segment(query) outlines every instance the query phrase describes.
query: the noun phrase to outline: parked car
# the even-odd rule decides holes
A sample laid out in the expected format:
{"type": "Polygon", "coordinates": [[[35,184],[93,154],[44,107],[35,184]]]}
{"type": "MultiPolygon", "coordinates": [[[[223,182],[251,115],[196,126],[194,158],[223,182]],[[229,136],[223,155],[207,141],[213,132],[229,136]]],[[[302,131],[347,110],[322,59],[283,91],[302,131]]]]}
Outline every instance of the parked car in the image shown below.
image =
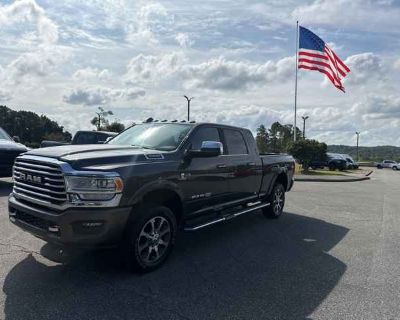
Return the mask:
{"type": "Polygon", "coordinates": [[[327,156],[326,161],[314,161],[310,162],[309,167],[310,167],[314,170],[318,169],[322,169],[326,167],[333,171],[336,170],[344,170],[348,168],[348,164],[346,160],[341,155],[332,153],[327,153],[327,156]]]}
{"type": "Polygon", "coordinates": [[[15,135],[12,139],[0,126],[0,177],[8,177],[12,176],[12,167],[14,163],[15,158],[22,153],[27,151],[28,149],[27,147],[19,142],[19,137],[15,135]]]}
{"type": "Polygon", "coordinates": [[[347,161],[347,165],[348,169],[358,169],[359,167],[358,163],[349,155],[347,154],[341,154],[342,157],[347,161]]]}
{"type": "Polygon", "coordinates": [[[382,162],[377,164],[377,168],[379,169],[386,168],[390,168],[394,170],[400,170],[400,163],[395,162],[397,161],[387,160],[383,160],[382,162]]]}
{"type": "Polygon", "coordinates": [[[294,159],[288,155],[260,155],[251,131],[243,128],[207,123],[153,123],[136,124],[103,145],[87,145],[63,146],[33,150],[17,158],[14,167],[14,187],[9,199],[9,216],[12,223],[46,241],[61,246],[66,250],[72,247],[105,247],[122,245],[129,265],[133,270],[152,271],[163,263],[171,251],[175,241],[178,228],[193,231],[234,218],[243,214],[260,210],[267,218],[277,218],[282,215],[285,202],[285,193],[293,186],[294,159]]]}
{"type": "Polygon", "coordinates": [[[114,132],[100,131],[77,131],[70,143],[66,142],[55,141],[45,140],[41,142],[41,148],[46,147],[51,147],[55,146],[68,145],[72,144],[72,145],[95,144],[100,144],[105,142],[109,137],[113,137],[118,134],[114,132]]]}

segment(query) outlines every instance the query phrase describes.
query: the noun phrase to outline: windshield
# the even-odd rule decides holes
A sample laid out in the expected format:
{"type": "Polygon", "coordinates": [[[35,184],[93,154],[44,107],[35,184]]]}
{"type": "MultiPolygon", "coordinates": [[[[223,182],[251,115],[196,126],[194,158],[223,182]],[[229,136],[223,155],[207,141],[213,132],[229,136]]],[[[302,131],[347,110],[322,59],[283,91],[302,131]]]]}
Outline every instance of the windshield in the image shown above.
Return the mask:
{"type": "Polygon", "coordinates": [[[0,140],[12,140],[5,131],[1,128],[0,129],[0,140]]]}
{"type": "Polygon", "coordinates": [[[139,124],[132,127],[123,132],[108,142],[108,144],[127,145],[135,146],[143,148],[167,151],[171,151],[176,149],[191,129],[192,125],[164,123],[153,123],[151,124],[139,124]]]}

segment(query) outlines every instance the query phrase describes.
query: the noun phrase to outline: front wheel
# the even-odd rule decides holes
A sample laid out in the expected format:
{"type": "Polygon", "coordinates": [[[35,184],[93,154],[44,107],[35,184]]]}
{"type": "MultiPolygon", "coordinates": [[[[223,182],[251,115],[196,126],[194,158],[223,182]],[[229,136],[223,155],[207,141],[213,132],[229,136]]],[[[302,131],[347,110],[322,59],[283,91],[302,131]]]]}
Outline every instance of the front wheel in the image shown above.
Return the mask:
{"type": "Polygon", "coordinates": [[[285,189],[282,184],[278,183],[276,183],[269,198],[270,205],[269,206],[262,209],[263,214],[268,218],[272,219],[276,219],[280,217],[282,215],[285,202],[285,189]]]}
{"type": "Polygon", "coordinates": [[[163,264],[169,255],[174,244],[177,230],[177,224],[175,216],[169,208],[158,205],[145,205],[134,213],[138,218],[132,221],[127,230],[126,249],[126,256],[129,269],[140,272],[148,272],[157,268],[163,264]]]}
{"type": "Polygon", "coordinates": [[[398,170],[398,167],[397,166],[393,166],[392,169],[394,170],[398,170]]]}

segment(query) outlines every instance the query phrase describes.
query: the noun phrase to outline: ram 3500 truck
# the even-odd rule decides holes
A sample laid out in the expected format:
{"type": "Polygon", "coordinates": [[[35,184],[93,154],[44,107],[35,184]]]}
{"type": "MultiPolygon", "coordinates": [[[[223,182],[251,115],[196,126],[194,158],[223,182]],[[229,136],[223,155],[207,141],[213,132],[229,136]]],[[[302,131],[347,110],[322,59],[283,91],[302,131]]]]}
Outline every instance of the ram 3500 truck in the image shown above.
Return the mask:
{"type": "Polygon", "coordinates": [[[294,159],[287,155],[260,155],[252,133],[246,129],[216,124],[196,123],[153,122],[134,125],[103,145],[63,146],[32,150],[17,158],[14,167],[14,186],[9,198],[9,217],[12,223],[48,242],[64,248],[85,247],[83,248],[117,246],[124,249],[124,255],[132,269],[139,271],[150,271],[161,265],[170,253],[179,228],[192,231],[233,218],[245,213],[260,210],[267,218],[278,218],[282,214],[285,201],[285,192],[290,190],[293,184],[294,159]]]}

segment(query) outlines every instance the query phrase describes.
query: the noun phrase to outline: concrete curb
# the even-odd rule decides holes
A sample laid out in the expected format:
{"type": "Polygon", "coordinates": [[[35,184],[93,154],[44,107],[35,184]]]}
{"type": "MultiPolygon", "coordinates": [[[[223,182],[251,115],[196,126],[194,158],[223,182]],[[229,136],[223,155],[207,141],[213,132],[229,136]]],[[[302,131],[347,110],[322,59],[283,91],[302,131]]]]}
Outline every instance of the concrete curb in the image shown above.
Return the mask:
{"type": "Polygon", "coordinates": [[[302,177],[294,177],[295,182],[296,181],[309,182],[355,182],[359,181],[370,180],[370,179],[369,175],[374,171],[372,171],[361,177],[347,176],[336,176],[324,177],[312,176],[306,177],[308,176],[302,177]]]}
{"type": "Polygon", "coordinates": [[[295,176],[294,181],[298,181],[317,182],[352,182],[368,180],[372,179],[369,177],[351,177],[345,178],[345,176],[342,177],[344,178],[335,179],[335,180],[327,178],[296,178],[295,176]]]}

